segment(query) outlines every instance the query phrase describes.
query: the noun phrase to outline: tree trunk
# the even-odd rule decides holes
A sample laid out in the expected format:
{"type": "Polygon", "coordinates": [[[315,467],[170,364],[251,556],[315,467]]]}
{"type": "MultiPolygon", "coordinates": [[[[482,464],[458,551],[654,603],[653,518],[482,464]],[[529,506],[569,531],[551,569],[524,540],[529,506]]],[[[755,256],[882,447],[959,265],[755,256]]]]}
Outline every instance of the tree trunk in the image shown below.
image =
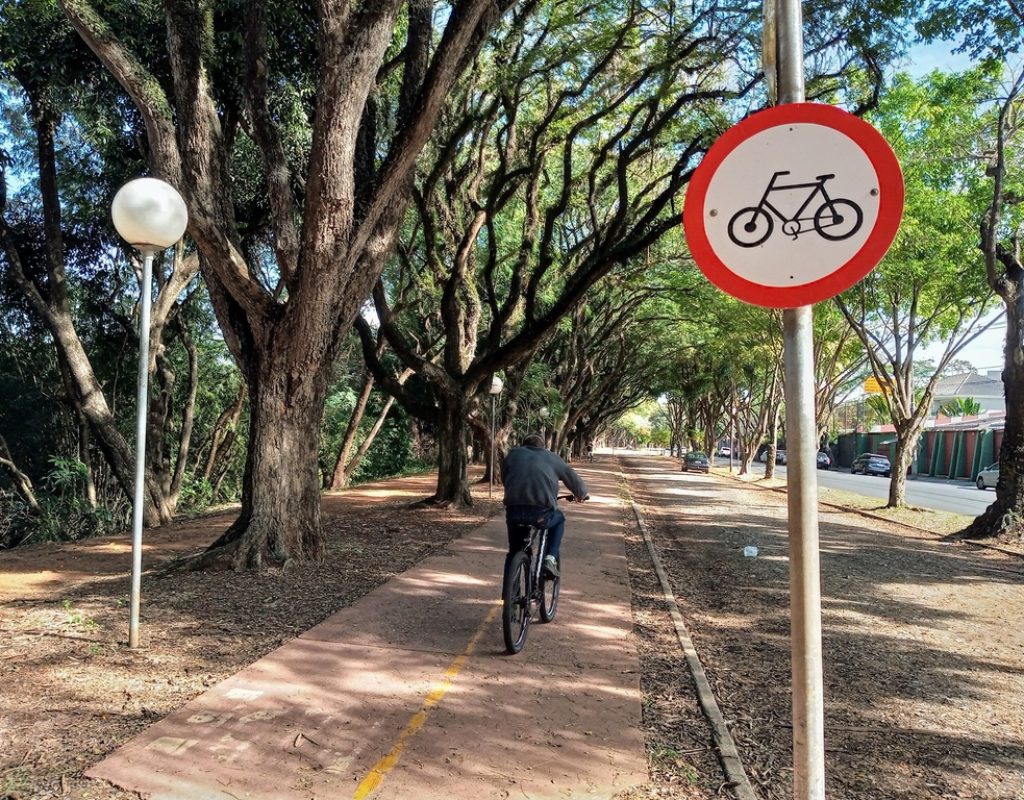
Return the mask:
{"type": "Polygon", "coordinates": [[[440,421],[437,440],[438,448],[438,475],[435,495],[427,500],[427,504],[444,506],[455,505],[469,506],[473,504],[468,478],[468,458],[467,453],[468,435],[468,399],[462,395],[456,395],[446,398],[442,405],[439,416],[440,421]]]}
{"type": "Polygon", "coordinates": [[[374,424],[350,461],[345,467],[341,475],[341,482],[337,489],[348,487],[352,477],[369,450],[384,424],[396,398],[389,396],[385,403],[374,424]]]}
{"type": "Polygon", "coordinates": [[[1006,302],[1006,339],[1004,349],[1004,361],[1003,380],[1006,412],[1004,432],[999,454],[999,477],[997,482],[994,502],[965,529],[956,534],[956,538],[1002,538],[1019,541],[1024,535],[1024,472],[1019,468],[1024,462],[1024,352],[1018,343],[1024,342],[1024,309],[1020,306],[1024,299],[1024,291],[1016,284],[1018,295],[1006,302]]]}
{"type": "Polygon", "coordinates": [[[90,430],[87,421],[76,407],[76,417],[78,425],[78,437],[79,459],[85,467],[84,474],[86,499],[90,507],[95,510],[99,507],[98,496],[95,479],[95,472],[91,453],[90,430]]]}
{"type": "Polygon", "coordinates": [[[204,479],[213,484],[216,478],[224,474],[223,463],[234,439],[235,428],[240,418],[248,394],[246,382],[241,379],[235,399],[232,404],[225,408],[219,416],[210,435],[210,443],[205,464],[202,472],[204,479]]]}
{"type": "Polygon", "coordinates": [[[778,433],[780,413],[780,405],[776,399],[771,415],[770,437],[769,447],[766,453],[765,468],[765,479],[774,478],[775,473],[778,433]]]}
{"type": "Polygon", "coordinates": [[[887,506],[889,508],[900,508],[906,505],[905,496],[907,475],[919,438],[920,426],[914,425],[904,433],[897,431],[896,449],[895,456],[891,465],[891,472],[889,496],[887,506]]]}
{"type": "Polygon", "coordinates": [[[250,385],[250,434],[246,470],[251,501],[242,505],[250,508],[249,521],[233,562],[236,569],[257,569],[267,563],[279,563],[292,558],[302,561],[322,561],[327,550],[321,526],[321,482],[316,464],[330,364],[297,380],[278,365],[262,370],[256,386],[250,385]]]}
{"type": "Polygon", "coordinates": [[[234,525],[208,549],[215,558],[224,546],[233,547],[232,566],[236,569],[256,569],[291,561],[321,562],[327,550],[321,527],[321,484],[318,466],[319,438],[331,361],[326,360],[315,370],[299,376],[284,370],[279,360],[296,358],[285,342],[280,342],[280,349],[259,359],[249,370],[250,415],[249,440],[242,496],[242,511],[234,525]]]}
{"type": "Polygon", "coordinates": [[[19,493],[35,514],[42,514],[42,510],[35,495],[31,481],[16,465],[4,437],[0,434],[0,467],[5,468],[19,493]]]}
{"type": "Polygon", "coordinates": [[[374,384],[374,377],[368,372],[365,377],[363,386],[347,425],[345,432],[329,485],[330,491],[337,491],[346,487],[351,476],[351,471],[346,470],[346,465],[357,435],[359,427],[364,415],[367,403],[372,392],[374,384]]]}
{"type": "Polygon", "coordinates": [[[188,390],[182,412],[176,464],[168,496],[168,502],[172,509],[176,511],[191,446],[199,379],[198,352],[180,315],[177,319],[180,335],[188,356],[189,370],[189,379],[188,390]]]}

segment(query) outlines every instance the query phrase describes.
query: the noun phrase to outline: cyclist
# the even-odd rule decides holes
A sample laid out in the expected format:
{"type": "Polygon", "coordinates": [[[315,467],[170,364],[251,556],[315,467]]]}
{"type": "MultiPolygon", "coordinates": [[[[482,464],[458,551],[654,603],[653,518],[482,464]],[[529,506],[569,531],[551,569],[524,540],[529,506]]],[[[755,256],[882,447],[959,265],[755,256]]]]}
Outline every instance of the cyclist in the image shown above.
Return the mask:
{"type": "Polygon", "coordinates": [[[560,479],[580,502],[588,498],[588,490],[581,477],[556,454],[546,449],[544,437],[537,432],[526,436],[521,446],[512,448],[502,462],[501,473],[504,486],[504,500],[510,554],[525,547],[530,525],[548,529],[548,551],[543,564],[545,571],[552,577],[559,577],[557,562],[565,524],[564,514],[558,509],[558,486],[560,479]]]}

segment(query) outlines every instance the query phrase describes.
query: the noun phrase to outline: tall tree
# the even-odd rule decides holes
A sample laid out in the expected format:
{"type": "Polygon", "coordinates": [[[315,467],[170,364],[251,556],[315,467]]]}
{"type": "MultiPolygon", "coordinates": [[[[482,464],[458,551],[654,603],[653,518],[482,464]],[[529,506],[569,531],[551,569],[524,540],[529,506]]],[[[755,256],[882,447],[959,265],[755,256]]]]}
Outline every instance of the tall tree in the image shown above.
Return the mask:
{"type": "Polygon", "coordinates": [[[904,505],[906,479],[939,377],[953,358],[991,323],[981,323],[993,298],[977,259],[971,228],[975,218],[980,170],[963,144],[965,131],[977,130],[976,103],[991,81],[990,73],[981,71],[955,75],[933,74],[917,84],[902,76],[887,95],[874,118],[902,160],[907,194],[905,218],[893,247],[878,269],[835,301],[862,342],[874,377],[878,380],[897,435],[888,504],[889,508],[904,505]],[[923,385],[914,377],[920,347],[931,342],[945,343],[934,370],[923,385]]]}
{"type": "MultiPolygon", "coordinates": [[[[60,138],[70,135],[72,111],[87,120],[111,122],[112,91],[95,72],[77,66],[88,52],[50,3],[36,2],[22,4],[2,3],[6,23],[0,33],[0,49],[6,54],[0,63],[0,77],[8,81],[9,98],[19,91],[29,110],[28,136],[34,153],[21,161],[36,171],[38,182],[24,186],[16,198],[7,195],[9,165],[0,161],[0,244],[7,276],[51,334],[68,399],[108,463],[126,498],[134,492],[134,454],[121,432],[76,321],[76,272],[92,270],[96,262],[105,260],[101,249],[114,246],[103,230],[64,212],[62,192],[85,180],[81,174],[63,175],[60,168],[73,172],[69,159],[58,156],[60,138]]],[[[157,378],[158,392],[150,412],[144,519],[149,526],[169,521],[176,507],[188,455],[194,392],[185,403],[181,438],[174,449],[178,460],[172,464],[169,436],[173,374],[166,357],[166,340],[172,321],[182,342],[191,343],[181,319],[179,298],[198,271],[198,258],[175,251],[166,268],[155,271],[160,289],[152,303],[149,375],[157,378]]],[[[89,155],[104,162],[114,173],[125,165],[111,162],[103,148],[111,143],[93,139],[85,143],[89,155]]],[[[131,319],[121,317],[128,332],[136,338],[131,319]]],[[[83,461],[88,459],[88,447],[83,447],[83,461]]],[[[194,386],[195,371],[190,369],[190,380],[194,386]]]]}
{"type": "Polygon", "coordinates": [[[513,0],[460,0],[438,15],[432,0],[318,1],[312,7],[255,0],[237,9],[191,0],[164,3],[165,54],[161,57],[134,33],[143,13],[120,14],[117,2],[100,8],[85,0],[61,0],[61,8],[87,44],[128,93],[144,121],[152,172],[179,188],[189,208],[189,229],[225,340],[246,378],[250,405],[249,445],[240,518],[213,548],[225,548],[237,569],[272,562],[322,559],[326,548],[320,519],[319,434],[329,376],[342,339],[383,268],[406,207],[413,168],[454,83],[513,0]],[[241,214],[233,167],[241,148],[258,155],[256,196],[266,197],[264,223],[254,235],[251,216],[241,214]],[[117,16],[133,22],[118,29],[117,16]]]}
{"type": "Polygon", "coordinates": [[[991,180],[991,200],[980,221],[980,247],[984,256],[986,280],[1002,302],[1006,317],[1003,376],[1006,415],[1003,438],[999,455],[999,477],[996,488],[996,501],[960,534],[974,538],[1002,537],[1017,539],[1024,537],[1024,262],[1021,239],[1024,216],[1021,204],[1024,188],[1021,183],[1021,172],[1024,167],[1024,72],[1019,72],[999,104],[992,125],[994,129],[994,146],[988,153],[987,175],[991,180]]]}

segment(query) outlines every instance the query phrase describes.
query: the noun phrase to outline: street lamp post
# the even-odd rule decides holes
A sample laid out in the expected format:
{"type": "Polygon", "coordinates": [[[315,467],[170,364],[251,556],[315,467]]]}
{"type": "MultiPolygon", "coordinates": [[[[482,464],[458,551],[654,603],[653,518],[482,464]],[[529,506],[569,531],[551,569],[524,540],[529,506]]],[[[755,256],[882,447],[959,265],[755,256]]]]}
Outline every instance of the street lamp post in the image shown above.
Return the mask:
{"type": "Polygon", "coordinates": [[[540,420],[541,432],[545,441],[545,446],[547,446],[547,422],[550,412],[548,407],[544,406],[539,409],[538,413],[540,420]]]}
{"type": "Polygon", "coordinates": [[[493,498],[493,493],[495,462],[495,401],[498,394],[500,394],[503,388],[503,382],[497,375],[493,375],[489,392],[491,399],[491,427],[489,483],[489,499],[493,498]]]}
{"type": "Polygon", "coordinates": [[[116,194],[112,203],[111,214],[114,225],[120,235],[143,255],[143,272],[140,287],[139,370],[137,393],[136,461],[133,514],[132,565],[129,636],[129,648],[139,647],[139,627],[141,584],[142,531],[145,490],[145,448],[148,401],[148,376],[152,265],[156,253],[176,243],[184,233],[188,219],[187,209],[181,196],[172,186],[156,178],[138,178],[127,183],[116,194]]]}

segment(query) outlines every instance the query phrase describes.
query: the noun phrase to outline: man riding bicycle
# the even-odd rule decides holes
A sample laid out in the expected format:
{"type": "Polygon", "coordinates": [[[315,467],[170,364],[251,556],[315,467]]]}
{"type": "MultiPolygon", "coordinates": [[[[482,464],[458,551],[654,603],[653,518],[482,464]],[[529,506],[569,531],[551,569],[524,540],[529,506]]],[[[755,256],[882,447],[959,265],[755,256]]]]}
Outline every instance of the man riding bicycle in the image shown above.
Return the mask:
{"type": "Polygon", "coordinates": [[[547,551],[543,567],[551,577],[558,577],[558,556],[565,525],[565,516],[558,508],[558,486],[560,479],[580,502],[589,496],[586,485],[577,473],[556,454],[546,449],[544,438],[538,433],[527,435],[522,445],[511,449],[500,466],[505,493],[504,500],[510,554],[523,548],[528,538],[530,525],[549,530],[547,551]]]}

